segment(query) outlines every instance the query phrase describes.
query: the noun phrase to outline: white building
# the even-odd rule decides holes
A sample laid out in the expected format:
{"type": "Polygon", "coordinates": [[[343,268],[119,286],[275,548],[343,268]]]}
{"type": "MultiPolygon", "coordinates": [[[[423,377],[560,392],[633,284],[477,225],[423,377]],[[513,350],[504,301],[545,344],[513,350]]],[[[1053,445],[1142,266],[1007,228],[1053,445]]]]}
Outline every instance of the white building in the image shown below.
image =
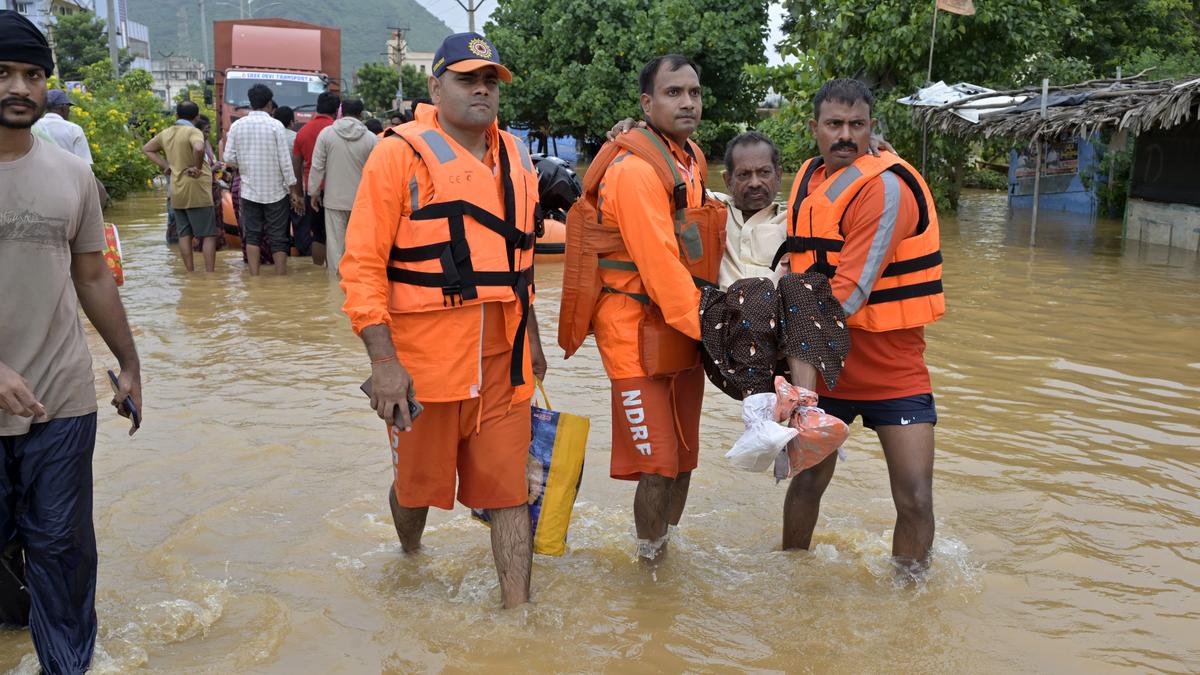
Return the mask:
{"type": "MultiPolygon", "coordinates": [[[[52,29],[55,17],[73,14],[83,11],[93,11],[99,18],[107,20],[107,0],[0,0],[6,8],[10,8],[26,16],[53,42],[52,29]]],[[[134,59],[130,67],[151,70],[149,31],[145,25],[127,19],[126,0],[113,0],[120,20],[118,24],[118,46],[129,50],[134,59]]]]}
{"type": "Polygon", "coordinates": [[[175,97],[189,86],[203,84],[206,70],[204,64],[190,56],[171,56],[164,59],[152,61],[153,92],[165,101],[168,107],[173,106],[175,97]]]}
{"type": "Polygon", "coordinates": [[[38,27],[47,37],[53,48],[53,36],[51,28],[56,17],[74,14],[88,10],[83,4],[74,0],[1,0],[6,9],[12,9],[23,15],[38,27]]]}
{"type": "MultiPolygon", "coordinates": [[[[127,0],[113,0],[119,20],[117,24],[118,30],[118,46],[129,50],[134,59],[129,67],[142,69],[152,71],[149,31],[147,26],[128,19],[127,12],[127,0]]],[[[105,20],[107,26],[107,0],[76,0],[83,6],[90,9],[100,18],[105,20]]]]}

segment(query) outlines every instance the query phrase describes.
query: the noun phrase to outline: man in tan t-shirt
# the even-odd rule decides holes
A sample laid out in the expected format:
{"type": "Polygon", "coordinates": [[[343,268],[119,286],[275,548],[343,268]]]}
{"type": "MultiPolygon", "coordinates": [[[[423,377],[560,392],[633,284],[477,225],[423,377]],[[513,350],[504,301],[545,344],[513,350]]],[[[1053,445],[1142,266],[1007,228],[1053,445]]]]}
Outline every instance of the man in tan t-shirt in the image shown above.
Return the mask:
{"type": "Polygon", "coordinates": [[[214,205],[211,189],[212,181],[212,170],[206,158],[204,134],[193,125],[199,114],[199,105],[190,101],[183,101],[177,104],[175,124],[165,129],[143,146],[142,152],[170,178],[171,204],[175,212],[180,254],[188,272],[194,271],[192,242],[193,236],[202,238],[202,250],[206,272],[214,272],[218,233],[216,228],[214,205]]]}
{"type": "MultiPolygon", "coordinates": [[[[0,547],[17,550],[24,543],[25,586],[32,601],[28,619],[41,669],[48,673],[82,673],[90,663],[97,631],[95,600],[97,554],[92,517],[92,458],[95,441],[97,400],[91,358],[78,312],[81,307],[119,362],[118,392],[114,401],[122,415],[130,415],[123,402],[128,398],[141,410],[140,362],[113,277],[103,258],[104,238],[100,205],[91,170],[85,161],[32,134],[31,127],[44,110],[53,57],[44,35],[18,12],[0,10],[0,146],[0,458],[6,470],[0,472],[0,547]]],[[[4,567],[19,569],[21,554],[5,554],[4,567]]]]}

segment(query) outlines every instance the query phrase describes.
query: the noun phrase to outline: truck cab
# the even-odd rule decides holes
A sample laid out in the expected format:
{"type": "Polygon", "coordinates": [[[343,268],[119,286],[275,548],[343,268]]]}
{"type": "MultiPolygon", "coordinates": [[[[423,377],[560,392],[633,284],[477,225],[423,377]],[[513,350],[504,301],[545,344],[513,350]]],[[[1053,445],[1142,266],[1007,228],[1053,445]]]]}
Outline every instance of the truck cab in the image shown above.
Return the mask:
{"type": "Polygon", "coordinates": [[[270,18],[213,21],[214,34],[215,90],[220,133],[223,138],[235,120],[249,113],[248,91],[254,84],[265,84],[273,90],[275,105],[292,107],[296,113],[297,129],[315,116],[316,100],[323,91],[338,91],[340,82],[340,31],[334,28],[285,19],[270,18]]]}
{"type": "Polygon", "coordinates": [[[231,70],[226,73],[221,105],[222,111],[221,129],[226,131],[233,122],[246,115],[250,109],[248,91],[254,84],[265,84],[273,90],[275,105],[291,107],[295,112],[297,131],[315,116],[317,97],[328,89],[329,82],[324,76],[311,73],[293,73],[249,70],[231,70]]]}

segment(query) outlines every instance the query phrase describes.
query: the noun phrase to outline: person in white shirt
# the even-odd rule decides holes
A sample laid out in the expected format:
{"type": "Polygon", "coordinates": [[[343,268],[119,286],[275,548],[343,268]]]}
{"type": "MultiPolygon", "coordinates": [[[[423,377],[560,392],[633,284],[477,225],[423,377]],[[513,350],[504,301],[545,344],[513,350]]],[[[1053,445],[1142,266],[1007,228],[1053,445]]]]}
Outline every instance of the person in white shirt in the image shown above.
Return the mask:
{"type": "Polygon", "coordinates": [[[291,160],[291,149],[282,124],[267,113],[274,95],[269,87],[257,83],[247,92],[252,112],[233,123],[225,141],[224,160],[227,165],[237,167],[240,175],[240,215],[245,232],[250,275],[257,277],[261,263],[260,256],[264,232],[267,236],[277,275],[284,275],[290,242],[288,206],[296,213],[303,213],[303,199],[291,160]]]}
{"type": "Polygon", "coordinates": [[[757,131],[748,131],[732,139],[726,147],[722,176],[731,194],[713,193],[715,197],[729,206],[726,227],[726,247],[720,268],[718,282],[721,289],[726,289],[736,280],[753,277],[766,277],[777,283],[784,272],[783,266],[771,270],[773,259],[786,237],[786,205],[775,201],[780,188],[782,176],[778,150],[769,138],[757,131]]]}
{"type": "MultiPolygon", "coordinates": [[[[60,90],[50,90],[47,96],[46,112],[35,124],[33,128],[34,133],[53,140],[56,145],[82,159],[90,165],[94,164],[89,143],[81,126],[69,120],[71,108],[76,104],[71,102],[67,92],[60,90]]],[[[108,194],[102,182],[96,177],[96,183],[102,206],[108,202],[108,194]]]]}

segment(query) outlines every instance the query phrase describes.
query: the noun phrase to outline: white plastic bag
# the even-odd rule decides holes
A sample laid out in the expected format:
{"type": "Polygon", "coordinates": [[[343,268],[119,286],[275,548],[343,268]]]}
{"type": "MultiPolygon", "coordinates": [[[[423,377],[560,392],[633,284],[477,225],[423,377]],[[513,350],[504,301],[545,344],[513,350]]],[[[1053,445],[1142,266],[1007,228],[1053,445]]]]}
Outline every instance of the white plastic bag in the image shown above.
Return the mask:
{"type": "Polygon", "coordinates": [[[761,472],[771,467],[782,450],[799,432],[795,429],[780,425],[775,419],[775,409],[777,398],[775,393],[762,393],[746,397],[743,402],[743,418],[746,430],[725,455],[733,465],[743,470],[761,472]]]}

